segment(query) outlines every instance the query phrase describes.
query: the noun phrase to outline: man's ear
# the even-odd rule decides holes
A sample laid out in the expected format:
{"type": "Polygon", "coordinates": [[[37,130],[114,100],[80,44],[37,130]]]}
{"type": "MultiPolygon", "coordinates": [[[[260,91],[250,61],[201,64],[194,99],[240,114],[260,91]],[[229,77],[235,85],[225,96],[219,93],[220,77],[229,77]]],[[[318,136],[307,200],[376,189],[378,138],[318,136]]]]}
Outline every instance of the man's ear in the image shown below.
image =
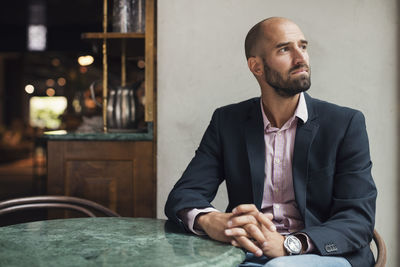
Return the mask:
{"type": "Polygon", "coordinates": [[[249,68],[252,73],[257,77],[259,77],[263,75],[264,73],[263,62],[262,64],[261,58],[257,57],[249,57],[247,61],[248,65],[249,68]]]}

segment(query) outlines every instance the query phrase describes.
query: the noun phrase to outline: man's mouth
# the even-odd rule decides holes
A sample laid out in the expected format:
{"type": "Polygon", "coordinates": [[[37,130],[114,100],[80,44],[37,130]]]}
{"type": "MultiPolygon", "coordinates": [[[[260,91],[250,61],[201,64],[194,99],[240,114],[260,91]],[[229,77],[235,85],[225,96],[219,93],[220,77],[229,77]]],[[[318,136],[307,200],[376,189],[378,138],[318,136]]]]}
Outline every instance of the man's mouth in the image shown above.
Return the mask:
{"type": "Polygon", "coordinates": [[[291,73],[291,74],[295,74],[308,73],[308,70],[306,69],[298,69],[300,70],[296,70],[291,73]]]}
{"type": "Polygon", "coordinates": [[[308,73],[308,68],[304,66],[300,66],[302,67],[298,67],[291,71],[290,70],[290,74],[294,75],[295,74],[301,74],[308,73]]]}

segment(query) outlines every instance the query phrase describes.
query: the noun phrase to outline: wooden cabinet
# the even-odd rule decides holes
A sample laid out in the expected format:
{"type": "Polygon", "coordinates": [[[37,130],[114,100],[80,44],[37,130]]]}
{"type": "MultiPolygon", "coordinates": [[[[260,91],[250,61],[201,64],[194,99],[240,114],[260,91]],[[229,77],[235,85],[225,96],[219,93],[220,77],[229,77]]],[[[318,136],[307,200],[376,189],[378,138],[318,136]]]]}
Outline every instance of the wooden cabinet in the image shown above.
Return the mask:
{"type": "Polygon", "coordinates": [[[63,195],[80,197],[97,202],[117,212],[122,216],[131,217],[156,217],[156,187],[153,152],[153,141],[65,141],[48,141],[48,173],[47,190],[49,195],[63,195]]]}
{"type": "Polygon", "coordinates": [[[156,164],[155,160],[156,138],[156,108],[154,103],[156,98],[155,79],[156,62],[155,33],[155,12],[156,0],[146,0],[146,29],[144,34],[134,33],[111,33],[107,31],[107,0],[103,0],[104,6],[103,33],[82,33],[84,39],[102,40],[103,44],[103,111],[104,133],[95,133],[89,138],[84,134],[69,133],[64,136],[47,136],[47,195],[63,195],[80,197],[97,202],[117,212],[122,216],[133,217],[156,217],[156,164]],[[149,123],[147,133],[120,132],[108,133],[106,116],[108,74],[107,55],[107,41],[120,40],[122,45],[121,64],[121,85],[125,86],[125,50],[129,40],[144,40],[145,46],[144,56],[145,62],[145,121],[149,123]],[[114,140],[113,135],[125,135],[122,140],[114,140]]]}
{"type": "Polygon", "coordinates": [[[145,0],[145,33],[130,33],[108,32],[108,0],[103,0],[104,5],[103,14],[103,33],[83,33],[81,38],[88,39],[95,39],[102,40],[103,70],[103,116],[104,130],[106,133],[108,129],[107,116],[108,77],[108,60],[107,60],[109,52],[107,48],[107,41],[116,40],[116,39],[121,41],[121,53],[120,57],[121,61],[121,86],[125,88],[126,82],[126,59],[128,47],[127,46],[127,40],[138,39],[144,39],[145,43],[144,59],[145,59],[145,112],[145,122],[155,122],[155,106],[156,92],[155,83],[156,79],[155,75],[156,67],[156,14],[156,0],[145,0]]]}

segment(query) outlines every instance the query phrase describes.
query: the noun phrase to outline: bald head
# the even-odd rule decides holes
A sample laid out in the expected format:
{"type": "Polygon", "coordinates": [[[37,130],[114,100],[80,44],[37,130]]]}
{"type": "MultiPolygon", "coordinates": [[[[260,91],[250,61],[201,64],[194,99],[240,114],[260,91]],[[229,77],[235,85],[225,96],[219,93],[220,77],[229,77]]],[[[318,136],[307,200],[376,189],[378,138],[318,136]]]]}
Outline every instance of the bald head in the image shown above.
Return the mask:
{"type": "Polygon", "coordinates": [[[273,17],[262,20],[251,28],[248,33],[245,40],[245,52],[246,58],[258,56],[263,56],[261,47],[262,48],[263,44],[269,40],[273,37],[272,35],[276,33],[282,25],[289,25],[296,28],[300,31],[299,27],[292,21],[286,18],[280,17],[273,17]]]}

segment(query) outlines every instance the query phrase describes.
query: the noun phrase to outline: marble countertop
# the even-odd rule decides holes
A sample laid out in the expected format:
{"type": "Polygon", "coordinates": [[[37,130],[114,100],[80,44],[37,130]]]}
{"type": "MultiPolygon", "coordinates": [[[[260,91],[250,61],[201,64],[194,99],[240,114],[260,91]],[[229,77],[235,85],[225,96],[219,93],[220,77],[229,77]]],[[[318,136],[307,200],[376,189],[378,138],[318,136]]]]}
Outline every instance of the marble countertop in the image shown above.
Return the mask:
{"type": "Polygon", "coordinates": [[[42,139],[55,141],[59,140],[61,141],[68,140],[76,140],[99,141],[109,141],[107,140],[114,141],[112,140],[121,141],[149,141],[153,140],[153,123],[148,123],[147,130],[145,131],[139,131],[119,130],[111,131],[106,133],[102,132],[89,132],[81,133],[62,131],[64,130],[58,131],[49,131],[44,133],[40,138],[42,139]]]}
{"type": "Polygon", "coordinates": [[[81,218],[43,221],[0,227],[0,266],[138,266],[143,267],[150,266],[154,267],[185,266],[199,267],[204,266],[236,266],[245,259],[245,255],[243,251],[230,245],[182,232],[174,223],[163,220],[140,218],[121,218],[113,217],[99,218],[81,218]]]}

